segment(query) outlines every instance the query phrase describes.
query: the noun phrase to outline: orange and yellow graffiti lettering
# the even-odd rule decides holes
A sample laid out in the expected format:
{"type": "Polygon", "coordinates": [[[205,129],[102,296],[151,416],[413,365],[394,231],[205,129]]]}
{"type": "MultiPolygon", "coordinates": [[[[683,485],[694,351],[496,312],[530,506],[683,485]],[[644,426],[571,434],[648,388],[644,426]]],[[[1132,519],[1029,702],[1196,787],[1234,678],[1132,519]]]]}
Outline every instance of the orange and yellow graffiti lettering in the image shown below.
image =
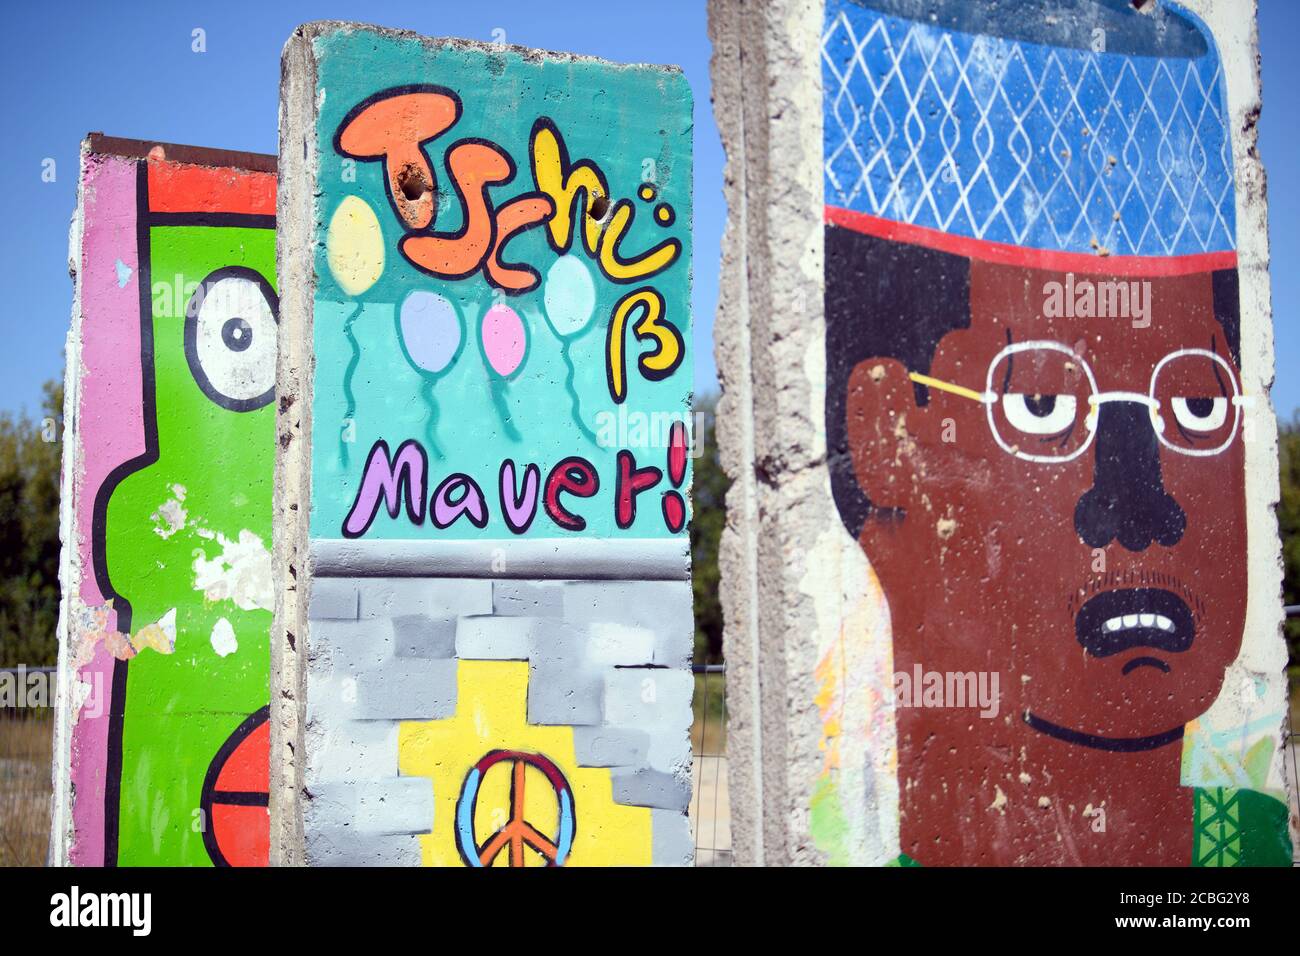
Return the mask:
{"type": "Polygon", "coordinates": [[[436,179],[420,145],[436,138],[457,122],[461,111],[460,99],[453,92],[442,87],[425,86],[390,91],[365,101],[352,110],[340,125],[335,141],[336,150],[343,155],[365,161],[383,161],[390,196],[395,210],[408,228],[421,230],[432,223],[436,198],[436,179]]]}

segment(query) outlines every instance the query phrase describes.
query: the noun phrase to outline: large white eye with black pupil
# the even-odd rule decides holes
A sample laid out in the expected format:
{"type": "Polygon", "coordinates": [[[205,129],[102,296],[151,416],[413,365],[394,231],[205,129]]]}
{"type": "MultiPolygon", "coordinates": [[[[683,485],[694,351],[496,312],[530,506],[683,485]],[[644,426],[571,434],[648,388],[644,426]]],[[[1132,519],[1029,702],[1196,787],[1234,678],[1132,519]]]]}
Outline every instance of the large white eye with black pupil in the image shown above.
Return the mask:
{"type": "Polygon", "coordinates": [[[1007,393],[1002,396],[1003,411],[1009,423],[1021,432],[1033,435],[1054,435],[1069,429],[1075,419],[1077,403],[1076,397],[1072,395],[1032,395],[1021,393],[1007,393]]]}
{"type": "Polygon", "coordinates": [[[1227,416],[1228,400],[1224,397],[1173,397],[1172,408],[1179,425],[1188,430],[1204,432],[1214,431],[1223,426],[1227,416]]]}
{"type": "Polygon", "coordinates": [[[187,307],[185,322],[185,350],[190,369],[201,390],[218,405],[234,411],[249,411],[270,403],[274,393],[278,319],[278,298],[265,278],[253,270],[241,267],[227,267],[210,274],[195,292],[187,307]]]}

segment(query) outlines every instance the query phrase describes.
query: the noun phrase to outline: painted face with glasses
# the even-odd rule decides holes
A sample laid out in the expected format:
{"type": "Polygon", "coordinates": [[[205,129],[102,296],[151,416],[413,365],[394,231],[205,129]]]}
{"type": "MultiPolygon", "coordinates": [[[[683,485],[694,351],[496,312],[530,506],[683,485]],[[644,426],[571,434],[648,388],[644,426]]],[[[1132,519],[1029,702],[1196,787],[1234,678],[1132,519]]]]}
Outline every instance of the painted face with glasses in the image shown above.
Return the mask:
{"type": "Polygon", "coordinates": [[[915,372],[908,374],[911,381],[985,404],[991,436],[1004,451],[1026,461],[1057,463],[1069,461],[1087,452],[1097,433],[1101,407],[1107,403],[1130,402],[1146,407],[1157,439],[1169,450],[1191,456],[1211,456],[1223,452],[1236,436],[1248,398],[1242,394],[1235,372],[1226,358],[1207,348],[1182,348],[1162,357],[1153,369],[1146,392],[1099,390],[1096,376],[1087,361],[1067,345],[1049,339],[1009,344],[991,358],[982,392],[915,372]]]}
{"type": "MultiPolygon", "coordinates": [[[[1245,616],[1246,558],[1244,448],[1252,411],[1235,356],[1238,333],[1236,273],[1229,270],[1149,277],[1152,321],[1146,329],[1119,318],[1044,318],[1043,288],[1064,273],[954,258],[959,278],[935,275],[935,288],[960,288],[969,299],[934,346],[930,362],[882,358],[858,362],[849,377],[845,405],[854,475],[874,509],[859,538],[888,599],[896,671],[999,672],[1006,721],[973,721],[962,711],[900,711],[900,758],[912,773],[936,775],[930,784],[915,779],[916,792],[934,794],[964,772],[960,755],[950,767],[932,754],[909,764],[910,747],[921,748],[946,720],[955,739],[976,737],[1016,755],[1026,747],[1064,748],[1071,756],[1051,768],[1063,793],[1076,766],[1081,794],[1088,792],[1088,753],[1170,761],[1175,784],[1184,728],[1210,708],[1240,647],[1245,616]]],[[[905,308],[923,322],[953,304],[922,286],[905,308]]]]}

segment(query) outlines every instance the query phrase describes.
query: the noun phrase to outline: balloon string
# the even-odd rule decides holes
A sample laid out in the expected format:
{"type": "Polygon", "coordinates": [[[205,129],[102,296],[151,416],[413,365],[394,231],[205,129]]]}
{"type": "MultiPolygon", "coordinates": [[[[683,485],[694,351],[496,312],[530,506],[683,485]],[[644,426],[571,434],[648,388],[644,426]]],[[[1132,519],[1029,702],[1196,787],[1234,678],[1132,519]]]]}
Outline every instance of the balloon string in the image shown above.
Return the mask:
{"type": "Polygon", "coordinates": [[[429,414],[426,423],[426,435],[430,445],[430,449],[436,457],[443,458],[443,453],[436,439],[435,428],[439,411],[439,407],[433,391],[433,379],[425,377],[421,391],[429,410],[429,414]]]}
{"type": "MultiPolygon", "coordinates": [[[[356,307],[346,319],[343,326],[345,335],[351,346],[352,354],[343,377],[343,389],[346,402],[344,426],[352,426],[346,430],[355,435],[356,398],[352,388],[352,379],[360,361],[361,353],[359,343],[351,327],[362,311],[362,304],[357,302],[356,307]]],[[[344,438],[344,430],[340,429],[340,452],[342,465],[345,469],[349,463],[348,441],[344,438]]]]}
{"type": "Polygon", "coordinates": [[[582,418],[580,400],[575,385],[576,370],[571,358],[569,350],[569,344],[566,340],[561,346],[562,355],[567,371],[565,386],[571,398],[571,406],[573,419],[586,438],[594,444],[598,444],[597,436],[591,431],[582,418]]]}
{"type": "Polygon", "coordinates": [[[510,413],[510,409],[505,400],[505,391],[508,384],[502,380],[492,380],[489,385],[490,390],[496,411],[508,438],[512,441],[519,442],[522,437],[513,424],[510,413]]]}

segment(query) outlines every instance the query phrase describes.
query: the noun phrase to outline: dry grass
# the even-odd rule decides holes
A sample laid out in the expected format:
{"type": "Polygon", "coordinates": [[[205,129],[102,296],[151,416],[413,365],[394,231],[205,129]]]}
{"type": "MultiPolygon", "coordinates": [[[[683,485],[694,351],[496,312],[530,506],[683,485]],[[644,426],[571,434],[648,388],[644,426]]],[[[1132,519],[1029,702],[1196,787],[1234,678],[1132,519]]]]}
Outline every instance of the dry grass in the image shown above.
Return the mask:
{"type": "Polygon", "coordinates": [[[50,820],[52,736],[51,709],[32,711],[0,711],[0,866],[43,866],[46,859],[50,820]]]}

